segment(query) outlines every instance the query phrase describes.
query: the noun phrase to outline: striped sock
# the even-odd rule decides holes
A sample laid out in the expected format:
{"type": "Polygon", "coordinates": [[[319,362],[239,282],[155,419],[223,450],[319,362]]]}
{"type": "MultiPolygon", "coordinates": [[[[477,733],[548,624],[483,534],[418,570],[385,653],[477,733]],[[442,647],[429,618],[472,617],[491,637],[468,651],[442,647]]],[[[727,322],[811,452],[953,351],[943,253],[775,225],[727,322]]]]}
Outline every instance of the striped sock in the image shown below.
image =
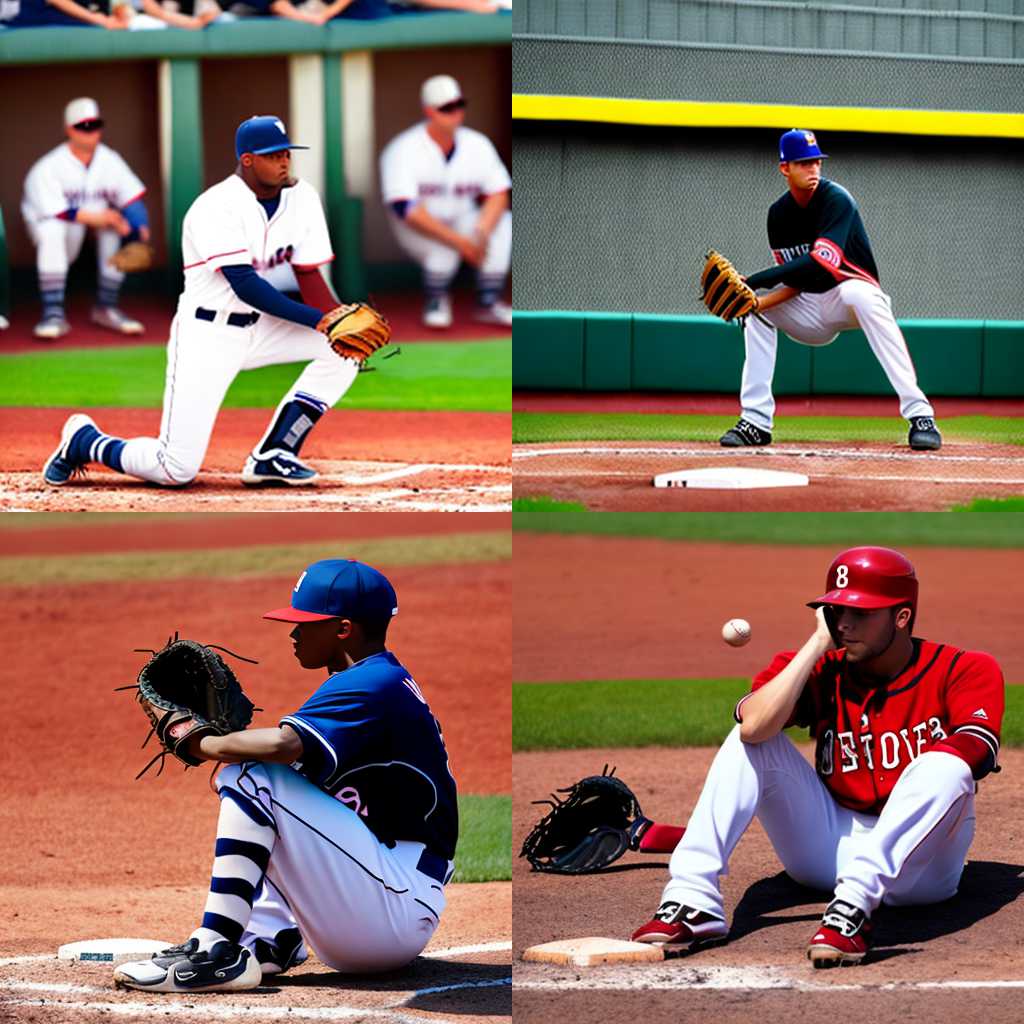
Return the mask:
{"type": "Polygon", "coordinates": [[[276,834],[266,815],[257,807],[233,790],[222,788],[211,884],[201,925],[190,936],[198,939],[201,950],[209,950],[215,942],[227,940],[235,944],[239,941],[250,918],[254,896],[258,891],[269,861],[276,834]]]}
{"type": "Polygon", "coordinates": [[[64,312],[66,277],[61,274],[40,276],[39,283],[44,319],[64,317],[64,312]]]}
{"type": "Polygon", "coordinates": [[[68,453],[71,461],[80,463],[99,462],[119,472],[123,472],[121,456],[126,441],[103,433],[95,427],[85,427],[76,433],[68,453]]]}
{"type": "Polygon", "coordinates": [[[98,284],[97,297],[97,304],[102,307],[112,307],[117,305],[118,298],[121,282],[104,277],[100,277],[98,284]]]}
{"type": "Polygon", "coordinates": [[[497,301],[504,287],[505,275],[491,275],[477,274],[477,299],[479,307],[490,308],[497,301]]]}

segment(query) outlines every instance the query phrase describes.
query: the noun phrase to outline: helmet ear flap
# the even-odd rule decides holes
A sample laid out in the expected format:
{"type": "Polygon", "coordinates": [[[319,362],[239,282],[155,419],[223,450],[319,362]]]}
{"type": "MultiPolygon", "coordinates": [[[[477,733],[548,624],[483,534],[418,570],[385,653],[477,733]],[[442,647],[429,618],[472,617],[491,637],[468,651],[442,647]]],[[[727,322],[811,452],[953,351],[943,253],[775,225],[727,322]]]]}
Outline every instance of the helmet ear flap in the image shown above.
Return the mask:
{"type": "Polygon", "coordinates": [[[823,605],[823,612],[826,623],[836,648],[840,649],[843,645],[838,634],[837,627],[838,614],[834,605],[823,605]]]}

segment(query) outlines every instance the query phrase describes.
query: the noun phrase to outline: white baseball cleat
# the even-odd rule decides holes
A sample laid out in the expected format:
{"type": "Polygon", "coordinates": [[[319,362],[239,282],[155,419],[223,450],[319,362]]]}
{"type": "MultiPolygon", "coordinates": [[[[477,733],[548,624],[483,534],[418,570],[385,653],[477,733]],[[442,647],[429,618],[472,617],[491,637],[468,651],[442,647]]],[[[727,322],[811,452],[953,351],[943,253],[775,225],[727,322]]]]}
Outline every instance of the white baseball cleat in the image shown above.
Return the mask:
{"type": "Polygon", "coordinates": [[[144,330],[142,323],[130,317],[116,307],[110,306],[97,306],[92,309],[90,320],[95,324],[122,334],[131,335],[143,334],[144,330]]]}
{"type": "Polygon", "coordinates": [[[314,484],[319,474],[288,451],[279,448],[263,453],[251,453],[246,462],[241,475],[242,482],[248,486],[258,486],[270,484],[283,484],[291,486],[302,486],[314,484]]]}
{"type": "Polygon", "coordinates": [[[452,324],[452,312],[450,298],[446,295],[428,299],[424,308],[423,317],[423,322],[425,326],[437,329],[449,328],[452,324]]]}
{"type": "Polygon", "coordinates": [[[85,427],[97,428],[94,421],[86,414],[77,413],[72,415],[65,421],[58,446],[44,465],[42,474],[45,483],[51,486],[62,486],[81,474],[86,463],[70,457],[69,450],[76,434],[85,427]]]}
{"type": "Polygon", "coordinates": [[[474,314],[474,319],[480,322],[508,326],[512,326],[512,307],[501,301],[497,301],[490,306],[486,307],[481,306],[477,308],[474,314]]]}
{"type": "Polygon", "coordinates": [[[44,340],[56,340],[70,332],[70,323],[62,316],[49,316],[43,318],[33,329],[34,336],[44,340]]]}
{"type": "Polygon", "coordinates": [[[198,940],[190,939],[185,943],[163,951],[149,960],[122,964],[115,969],[113,977],[115,987],[136,989],[141,991],[182,993],[250,990],[258,987],[262,979],[262,971],[257,960],[247,948],[227,941],[218,942],[207,952],[198,952],[198,940]]]}

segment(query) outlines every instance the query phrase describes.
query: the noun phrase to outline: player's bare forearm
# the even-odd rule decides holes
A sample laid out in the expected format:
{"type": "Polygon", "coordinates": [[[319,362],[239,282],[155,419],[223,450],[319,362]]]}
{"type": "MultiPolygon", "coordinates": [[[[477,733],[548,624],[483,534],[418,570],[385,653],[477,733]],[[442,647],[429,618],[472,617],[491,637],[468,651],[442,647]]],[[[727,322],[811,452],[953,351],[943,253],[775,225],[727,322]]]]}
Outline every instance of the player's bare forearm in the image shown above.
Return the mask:
{"type": "Polygon", "coordinates": [[[758,296],[758,310],[763,311],[788,300],[799,294],[799,290],[788,286],[783,286],[763,295],[758,296]]]}
{"type": "Polygon", "coordinates": [[[759,743],[769,739],[781,732],[790,716],[816,663],[826,651],[833,649],[834,645],[824,618],[823,610],[819,608],[816,613],[818,628],[781,672],[773,679],[744,700],[741,709],[740,737],[746,743],[759,743]]]}
{"type": "Polygon", "coordinates": [[[248,760],[254,760],[278,763],[290,763],[300,757],[302,750],[301,738],[290,726],[246,730],[229,733],[223,736],[203,736],[198,742],[198,748],[191,746],[189,752],[205,760],[213,760],[229,763],[237,763],[248,760]]]}
{"type": "Polygon", "coordinates": [[[500,218],[509,207],[510,203],[510,195],[508,191],[491,194],[486,198],[482,206],[477,224],[477,231],[483,238],[489,238],[500,218]]]}

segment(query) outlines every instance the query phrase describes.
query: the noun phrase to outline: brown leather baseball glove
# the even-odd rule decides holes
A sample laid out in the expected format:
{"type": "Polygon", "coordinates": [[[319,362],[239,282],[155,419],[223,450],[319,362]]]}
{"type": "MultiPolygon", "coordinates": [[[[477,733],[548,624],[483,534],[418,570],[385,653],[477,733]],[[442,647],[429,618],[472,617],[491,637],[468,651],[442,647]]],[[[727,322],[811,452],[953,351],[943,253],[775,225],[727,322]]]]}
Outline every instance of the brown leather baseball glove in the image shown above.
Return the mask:
{"type": "Polygon", "coordinates": [[[109,265],[124,273],[133,273],[150,269],[153,265],[155,253],[153,246],[143,242],[129,242],[114,254],[108,261],[109,265]]]}
{"type": "Polygon", "coordinates": [[[392,331],[387,320],[373,308],[362,303],[353,303],[339,306],[325,314],[315,328],[325,334],[331,347],[339,357],[352,359],[362,363],[376,351],[389,343],[392,331]]]}
{"type": "Polygon", "coordinates": [[[712,250],[707,253],[705,265],[701,277],[702,300],[710,312],[726,321],[742,318],[758,311],[758,296],[746,283],[731,262],[716,251],[712,250]]]}

